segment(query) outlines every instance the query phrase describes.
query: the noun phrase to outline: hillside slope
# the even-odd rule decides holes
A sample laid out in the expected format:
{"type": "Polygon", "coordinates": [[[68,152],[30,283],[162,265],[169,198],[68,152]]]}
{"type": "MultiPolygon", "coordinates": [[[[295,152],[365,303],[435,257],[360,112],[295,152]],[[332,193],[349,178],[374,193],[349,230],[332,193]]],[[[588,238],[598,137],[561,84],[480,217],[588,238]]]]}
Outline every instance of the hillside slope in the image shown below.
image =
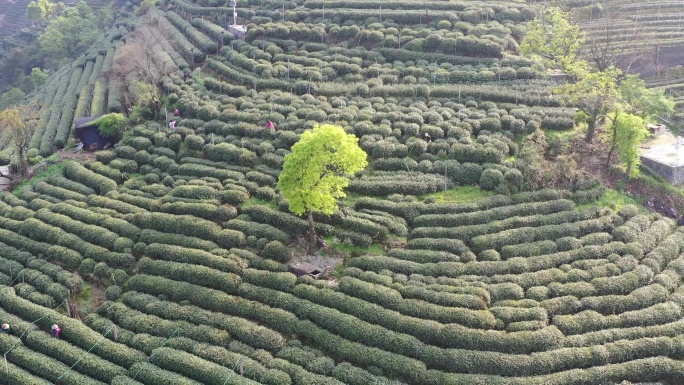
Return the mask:
{"type": "MultiPolygon", "coordinates": [[[[33,158],[73,144],[72,121],[77,117],[128,110],[126,103],[143,93],[130,92],[136,73],[120,75],[121,58],[141,41],[133,31],[155,36],[151,58],[169,71],[158,82],[164,107],[181,111],[175,130],[168,127],[164,114],[135,126],[116,147],[97,152],[94,160],[60,162],[14,192],[0,195],[0,322],[12,325],[10,334],[0,333],[0,346],[8,360],[1,379],[8,384],[265,384],[269,385],[370,384],[585,384],[682,380],[682,288],[684,235],[672,220],[626,205],[616,212],[593,204],[606,190],[595,180],[565,173],[561,161],[552,172],[565,189],[531,191],[513,159],[528,159],[514,139],[540,128],[562,132],[572,129],[574,110],[560,106],[528,60],[516,53],[526,23],[535,14],[528,4],[513,2],[308,1],[298,5],[258,0],[239,3],[238,22],[250,21],[244,41],[225,29],[231,11],[213,2],[173,0],[143,17],[122,10],[115,27],[80,59],[53,75],[38,96],[41,104],[39,128],[30,144],[33,158]],[[318,256],[344,256],[345,262],[325,281],[289,274],[287,262],[298,259],[308,222],[291,214],[275,187],[285,156],[303,131],[321,123],[335,124],[358,136],[371,166],[352,180],[339,214],[316,218],[316,231],[331,245],[318,256]],[[53,323],[63,328],[60,340],[48,336],[53,323]]],[[[148,112],[132,102],[134,117],[148,112]]]]}

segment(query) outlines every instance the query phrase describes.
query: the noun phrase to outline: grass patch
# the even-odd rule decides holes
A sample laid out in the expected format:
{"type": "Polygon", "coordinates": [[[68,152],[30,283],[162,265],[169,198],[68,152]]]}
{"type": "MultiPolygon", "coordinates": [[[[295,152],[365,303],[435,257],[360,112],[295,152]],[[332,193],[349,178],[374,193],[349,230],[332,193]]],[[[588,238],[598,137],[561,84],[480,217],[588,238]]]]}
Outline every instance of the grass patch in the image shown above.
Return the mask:
{"type": "MultiPolygon", "coordinates": [[[[355,203],[361,198],[365,196],[357,193],[346,193],[346,197],[342,200],[342,202],[345,206],[353,208],[355,207],[355,203]]],[[[381,199],[383,198],[379,198],[377,199],[381,199]]]]}
{"type": "Polygon", "coordinates": [[[608,208],[615,212],[619,211],[623,206],[631,204],[637,206],[642,213],[647,213],[647,211],[639,201],[629,196],[622,192],[612,189],[607,189],[604,193],[597,201],[590,203],[580,205],[576,206],[579,211],[583,211],[590,207],[597,206],[608,208]]]}
{"type": "Polygon", "coordinates": [[[649,168],[642,165],[642,169],[646,172],[639,173],[638,180],[652,186],[659,188],[663,193],[675,195],[680,197],[684,197],[684,189],[680,187],[672,185],[671,183],[661,176],[649,168]]]}
{"type": "MultiPolygon", "coordinates": [[[[60,172],[65,167],[65,163],[63,161],[56,164],[52,165],[35,175],[29,179],[24,179],[16,186],[12,192],[16,196],[18,196],[22,189],[27,186],[31,186],[40,181],[46,178],[50,175],[56,172],[60,172]]],[[[46,158],[51,161],[51,156],[50,158],[46,158]]]]}
{"type": "Polygon", "coordinates": [[[328,247],[332,252],[337,251],[346,254],[357,253],[362,255],[367,254],[380,255],[384,255],[384,251],[382,245],[375,243],[367,247],[361,247],[353,245],[346,244],[340,240],[335,237],[329,236],[330,237],[325,237],[328,247]]]}
{"type": "Polygon", "coordinates": [[[581,130],[576,129],[562,130],[555,130],[545,129],[544,132],[547,141],[554,140],[572,140],[581,133],[581,130]]]}
{"type": "Polygon", "coordinates": [[[275,200],[265,200],[254,197],[251,197],[240,206],[244,208],[245,208],[257,205],[262,205],[276,210],[278,209],[277,204],[275,200]]]}
{"type": "Polygon", "coordinates": [[[475,201],[495,194],[493,192],[485,191],[475,186],[460,186],[443,191],[422,196],[423,200],[430,199],[434,200],[435,202],[446,203],[458,203],[475,201]]]}

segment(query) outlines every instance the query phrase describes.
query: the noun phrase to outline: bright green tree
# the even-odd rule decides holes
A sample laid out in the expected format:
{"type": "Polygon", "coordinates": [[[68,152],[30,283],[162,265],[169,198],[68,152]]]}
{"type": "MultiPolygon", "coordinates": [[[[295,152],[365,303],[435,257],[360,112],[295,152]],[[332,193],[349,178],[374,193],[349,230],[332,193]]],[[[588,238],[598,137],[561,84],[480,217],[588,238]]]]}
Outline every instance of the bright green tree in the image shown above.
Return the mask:
{"type": "Polygon", "coordinates": [[[27,11],[27,18],[31,20],[47,20],[49,16],[53,13],[54,5],[50,0],[34,0],[28,4],[27,11]]]}
{"type": "Polygon", "coordinates": [[[313,254],[316,248],[316,239],[313,216],[314,212],[329,215],[334,214],[338,208],[337,200],[346,196],[343,190],[349,183],[349,178],[355,173],[364,169],[367,165],[367,154],[358,146],[358,138],[351,134],[347,134],[342,128],[331,125],[320,125],[309,131],[303,133],[300,139],[292,148],[292,152],[285,156],[285,161],[278,182],[277,186],[287,201],[292,212],[298,215],[307,214],[309,227],[309,242],[308,253],[313,254]]]}
{"type": "Polygon", "coordinates": [[[639,175],[640,155],[639,144],[649,134],[646,125],[654,122],[658,115],[667,115],[674,111],[675,102],[667,97],[662,90],[647,89],[644,81],[637,75],[628,75],[620,84],[619,88],[620,94],[620,101],[614,111],[609,114],[607,131],[610,148],[606,164],[610,164],[613,153],[617,152],[619,161],[626,167],[628,177],[633,178],[639,175]]]}
{"type": "Polygon", "coordinates": [[[576,107],[579,111],[583,112],[587,118],[587,131],[585,137],[586,143],[592,143],[596,129],[597,123],[611,111],[620,98],[620,93],[618,87],[618,77],[622,72],[613,66],[603,71],[591,71],[584,60],[566,68],[566,73],[577,80],[573,82],[567,82],[553,89],[553,93],[565,104],[576,107]]]}
{"type": "Polygon", "coordinates": [[[526,55],[538,55],[543,61],[552,66],[563,69],[577,61],[579,54],[579,50],[586,39],[584,33],[580,30],[579,26],[572,21],[572,15],[556,7],[551,7],[544,10],[540,18],[535,19],[529,23],[526,35],[520,45],[520,52],[526,55]]]}
{"type": "Polygon", "coordinates": [[[76,57],[84,52],[92,44],[99,33],[96,28],[95,17],[90,7],[85,2],[81,1],[76,6],[68,8],[60,15],[51,20],[43,33],[39,36],[38,41],[42,52],[45,56],[46,60],[51,66],[55,68],[66,62],[67,59],[76,57]]]}
{"type": "Polygon", "coordinates": [[[531,22],[527,33],[520,46],[521,52],[538,58],[545,67],[559,69],[567,75],[570,81],[553,89],[554,94],[564,103],[575,107],[587,117],[588,126],[585,140],[588,144],[593,141],[596,125],[612,109],[619,97],[619,93],[617,85],[621,71],[613,66],[601,71],[596,71],[592,69],[588,62],[582,59],[580,49],[586,40],[585,35],[573,21],[570,13],[564,11],[557,7],[549,7],[542,13],[541,17],[531,22]]]}
{"type": "Polygon", "coordinates": [[[611,149],[608,155],[608,161],[609,163],[613,152],[617,150],[618,158],[623,165],[626,166],[626,173],[629,178],[633,178],[639,175],[640,157],[639,145],[643,139],[650,135],[644,119],[636,115],[627,113],[619,109],[612,113],[608,128],[608,131],[611,138],[611,149]]]}
{"type": "Polygon", "coordinates": [[[96,120],[93,124],[98,126],[98,129],[101,135],[105,137],[111,137],[120,138],[128,127],[128,123],[124,115],[120,113],[112,113],[101,117],[96,120]]]}
{"type": "Polygon", "coordinates": [[[7,146],[12,146],[18,159],[18,174],[22,176],[26,176],[28,169],[28,148],[30,140],[36,128],[38,117],[38,108],[34,105],[22,105],[0,111],[0,146],[4,147],[7,146]]]}
{"type": "Polygon", "coordinates": [[[639,116],[648,123],[652,123],[657,116],[668,115],[674,111],[675,105],[675,101],[667,97],[662,89],[647,89],[644,81],[636,74],[632,74],[625,77],[621,82],[619,87],[622,103],[622,107],[626,113],[633,114],[639,116]]]}
{"type": "Polygon", "coordinates": [[[33,85],[34,89],[36,89],[43,85],[47,81],[48,77],[47,73],[43,71],[38,67],[33,67],[30,76],[31,81],[33,85]]]}

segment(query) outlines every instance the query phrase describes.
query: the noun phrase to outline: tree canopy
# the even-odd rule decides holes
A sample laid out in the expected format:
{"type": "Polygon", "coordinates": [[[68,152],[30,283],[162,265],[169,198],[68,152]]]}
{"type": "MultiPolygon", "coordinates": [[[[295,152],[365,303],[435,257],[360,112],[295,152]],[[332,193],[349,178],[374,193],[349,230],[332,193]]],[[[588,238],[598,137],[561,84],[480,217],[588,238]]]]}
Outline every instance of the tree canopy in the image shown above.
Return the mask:
{"type": "Polygon", "coordinates": [[[16,107],[6,109],[0,112],[0,145],[4,146],[8,145],[13,146],[15,152],[18,156],[18,166],[20,175],[26,175],[28,168],[28,161],[27,157],[29,142],[35,130],[38,116],[38,109],[30,105],[21,105],[16,107]]]}
{"type": "Polygon", "coordinates": [[[337,200],[346,196],[343,190],[349,183],[349,178],[367,166],[366,154],[358,145],[358,138],[352,134],[348,134],[340,127],[329,125],[320,125],[309,131],[303,133],[300,139],[292,148],[292,152],[285,156],[285,161],[277,185],[289,205],[290,210],[297,215],[308,214],[309,218],[310,247],[308,252],[313,252],[315,245],[315,237],[312,214],[315,212],[330,215],[334,214],[337,209],[337,200]]]}
{"type": "Polygon", "coordinates": [[[98,125],[98,129],[101,135],[105,137],[120,137],[125,131],[128,127],[127,121],[124,115],[120,113],[113,113],[106,115],[99,118],[92,124],[98,125]]]}

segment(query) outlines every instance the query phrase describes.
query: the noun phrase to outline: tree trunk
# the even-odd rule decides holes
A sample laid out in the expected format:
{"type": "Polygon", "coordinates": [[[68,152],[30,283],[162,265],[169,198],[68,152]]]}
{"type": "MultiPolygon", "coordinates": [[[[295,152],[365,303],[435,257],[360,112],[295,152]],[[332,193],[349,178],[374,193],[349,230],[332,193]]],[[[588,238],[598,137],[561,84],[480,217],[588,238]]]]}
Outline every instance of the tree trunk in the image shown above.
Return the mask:
{"type": "Polygon", "coordinates": [[[586,135],[585,140],[586,143],[590,144],[593,142],[593,138],[595,130],[597,118],[592,117],[588,124],[588,127],[586,135]]]}
{"type": "Polygon", "coordinates": [[[316,240],[316,236],[314,226],[313,214],[312,211],[308,211],[309,237],[309,243],[307,253],[308,255],[312,255],[315,253],[317,244],[316,240]]]}

